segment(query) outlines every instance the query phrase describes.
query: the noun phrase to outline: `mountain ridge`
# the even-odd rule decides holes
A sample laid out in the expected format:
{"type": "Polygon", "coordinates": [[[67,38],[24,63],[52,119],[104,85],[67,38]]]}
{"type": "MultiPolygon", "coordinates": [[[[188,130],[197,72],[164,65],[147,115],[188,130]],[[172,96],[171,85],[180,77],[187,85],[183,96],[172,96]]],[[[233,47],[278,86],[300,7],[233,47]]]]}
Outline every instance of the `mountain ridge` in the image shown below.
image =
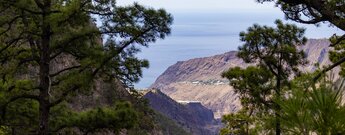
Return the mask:
{"type": "MultiPolygon", "coordinates": [[[[213,112],[205,107],[199,102],[190,102],[186,101],[182,102],[178,102],[172,99],[163,93],[159,90],[150,90],[140,91],[143,93],[143,97],[149,101],[149,104],[152,109],[173,120],[179,125],[186,131],[194,135],[213,135],[217,134],[220,127],[220,121],[215,120],[214,117],[213,112]]],[[[178,134],[177,132],[172,134],[178,134]]],[[[171,129],[166,129],[169,130],[171,129]]]]}
{"type": "MultiPolygon", "coordinates": [[[[166,94],[175,100],[193,100],[200,101],[205,106],[213,111],[216,118],[219,118],[225,114],[238,111],[241,107],[240,102],[232,87],[228,85],[228,81],[224,78],[221,77],[221,73],[232,67],[238,66],[244,68],[252,64],[248,64],[236,56],[237,51],[231,51],[225,53],[213,56],[200,58],[196,58],[185,61],[180,61],[170,67],[161,75],[157,79],[149,88],[154,88],[159,89],[166,94]]],[[[329,47],[330,43],[327,39],[309,39],[306,44],[298,47],[298,49],[305,51],[309,63],[299,68],[303,72],[308,72],[315,71],[318,67],[314,65],[320,65],[320,67],[331,64],[328,57],[328,53],[331,48],[329,47]]],[[[335,68],[335,72],[339,72],[339,68],[335,68]]]]}

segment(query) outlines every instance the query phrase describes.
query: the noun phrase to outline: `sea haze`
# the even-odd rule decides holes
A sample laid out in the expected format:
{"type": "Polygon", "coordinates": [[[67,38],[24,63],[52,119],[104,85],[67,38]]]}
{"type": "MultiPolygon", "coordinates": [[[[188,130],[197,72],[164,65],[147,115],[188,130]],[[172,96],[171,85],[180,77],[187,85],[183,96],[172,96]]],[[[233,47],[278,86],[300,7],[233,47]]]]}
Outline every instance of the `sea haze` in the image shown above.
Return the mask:
{"type": "MultiPolygon", "coordinates": [[[[209,13],[205,12],[173,13],[174,19],[174,23],[172,26],[172,34],[164,40],[160,40],[146,48],[142,48],[142,52],[138,54],[138,58],[146,59],[150,61],[150,66],[148,69],[144,69],[143,73],[143,77],[140,82],[135,84],[135,88],[140,89],[147,88],[155,81],[157,77],[165,71],[169,66],[174,64],[178,61],[184,61],[192,58],[205,57],[227,52],[231,50],[236,50],[242,44],[239,40],[239,32],[244,31],[255,23],[262,25],[266,25],[273,26],[275,20],[278,19],[284,20],[283,14],[279,12],[248,12],[242,13],[238,12],[226,13],[209,13]]],[[[326,38],[336,33],[342,34],[341,30],[331,27],[326,24],[317,27],[313,25],[305,25],[297,24],[298,26],[307,28],[306,35],[309,38],[326,38]]],[[[286,21],[285,22],[293,23],[294,22],[286,21]]]]}

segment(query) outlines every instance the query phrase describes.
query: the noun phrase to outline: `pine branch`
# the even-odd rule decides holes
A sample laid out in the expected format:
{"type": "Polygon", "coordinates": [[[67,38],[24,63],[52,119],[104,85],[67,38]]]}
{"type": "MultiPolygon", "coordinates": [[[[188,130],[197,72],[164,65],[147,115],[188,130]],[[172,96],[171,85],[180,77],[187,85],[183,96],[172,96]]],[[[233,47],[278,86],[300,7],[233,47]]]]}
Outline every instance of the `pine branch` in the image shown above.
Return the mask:
{"type": "Polygon", "coordinates": [[[38,0],[34,0],[36,4],[39,8],[43,9],[44,7],[43,3],[42,3],[38,0]]]}
{"type": "Polygon", "coordinates": [[[154,28],[153,26],[143,31],[139,34],[136,36],[132,38],[128,41],[126,42],[120,47],[116,49],[116,53],[113,54],[104,60],[100,66],[94,70],[93,75],[93,76],[97,76],[96,75],[100,70],[102,68],[114,57],[118,55],[126,48],[133,43],[142,36],[146,34],[148,32],[154,28]]]}
{"type": "Polygon", "coordinates": [[[57,57],[65,52],[66,48],[67,47],[73,43],[73,42],[82,38],[91,36],[95,34],[100,34],[100,32],[99,31],[95,29],[96,30],[91,30],[87,32],[83,32],[83,33],[79,35],[75,35],[71,38],[63,41],[54,45],[56,47],[52,47],[51,50],[57,50],[57,52],[51,55],[50,58],[51,59],[53,59],[57,57]]]}
{"type": "Polygon", "coordinates": [[[0,26],[2,26],[6,24],[8,24],[8,25],[7,29],[0,33],[0,36],[6,33],[11,30],[13,23],[18,19],[22,17],[23,16],[17,16],[15,17],[9,21],[4,23],[5,24],[0,24],[0,26]]]}
{"type": "Polygon", "coordinates": [[[81,65],[76,65],[78,66],[74,66],[63,69],[55,73],[49,75],[50,77],[54,77],[64,72],[70,71],[71,70],[76,69],[81,67],[81,65]]]}
{"type": "Polygon", "coordinates": [[[336,42],[331,44],[330,47],[333,47],[337,45],[343,41],[345,40],[345,34],[340,37],[341,38],[336,39],[336,42]]]}
{"type": "Polygon", "coordinates": [[[345,62],[345,57],[342,58],[335,63],[324,69],[316,75],[313,79],[314,83],[315,82],[323,75],[327,72],[331,70],[337,66],[338,66],[343,63],[345,62]]]}
{"type": "Polygon", "coordinates": [[[49,106],[52,107],[56,106],[57,105],[66,100],[66,99],[71,92],[74,92],[80,88],[82,87],[80,85],[76,85],[74,86],[68,90],[67,90],[64,92],[59,96],[60,98],[55,101],[51,102],[49,106]]]}
{"type": "Polygon", "coordinates": [[[38,101],[39,99],[39,97],[35,95],[25,94],[17,96],[11,98],[10,100],[6,102],[2,105],[0,105],[1,115],[2,118],[5,118],[7,109],[7,106],[11,103],[16,101],[20,99],[30,99],[38,101]]]}
{"type": "Polygon", "coordinates": [[[24,94],[21,95],[12,97],[9,101],[5,102],[4,104],[0,106],[0,108],[3,108],[7,106],[7,105],[20,99],[30,99],[38,101],[39,99],[40,98],[36,95],[24,94]]]}

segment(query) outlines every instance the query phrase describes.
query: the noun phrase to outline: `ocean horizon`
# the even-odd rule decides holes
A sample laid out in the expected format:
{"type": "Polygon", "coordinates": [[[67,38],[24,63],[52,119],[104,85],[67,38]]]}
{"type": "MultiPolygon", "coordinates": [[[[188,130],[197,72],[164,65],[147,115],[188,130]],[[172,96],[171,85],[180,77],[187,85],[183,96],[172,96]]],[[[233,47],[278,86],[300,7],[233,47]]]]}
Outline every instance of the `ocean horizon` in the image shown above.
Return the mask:
{"type": "Polygon", "coordinates": [[[274,21],[277,19],[283,20],[284,23],[293,23],[300,27],[306,28],[305,37],[315,39],[324,38],[328,38],[335,33],[339,34],[344,33],[339,29],[335,28],[326,24],[321,24],[320,26],[299,24],[291,21],[286,21],[282,12],[251,12],[247,12],[241,13],[237,12],[221,13],[211,12],[213,13],[203,12],[173,13],[174,19],[174,23],[172,26],[172,34],[163,40],[159,40],[155,43],[151,44],[148,48],[145,47],[141,48],[141,52],[137,56],[140,58],[149,60],[150,68],[143,70],[143,76],[139,82],[134,84],[135,89],[144,89],[149,87],[157,78],[160,75],[170,66],[179,61],[183,61],[194,58],[205,57],[221,54],[230,51],[236,51],[238,47],[243,44],[239,39],[239,33],[242,31],[246,31],[246,29],[254,24],[274,26],[274,21]]]}

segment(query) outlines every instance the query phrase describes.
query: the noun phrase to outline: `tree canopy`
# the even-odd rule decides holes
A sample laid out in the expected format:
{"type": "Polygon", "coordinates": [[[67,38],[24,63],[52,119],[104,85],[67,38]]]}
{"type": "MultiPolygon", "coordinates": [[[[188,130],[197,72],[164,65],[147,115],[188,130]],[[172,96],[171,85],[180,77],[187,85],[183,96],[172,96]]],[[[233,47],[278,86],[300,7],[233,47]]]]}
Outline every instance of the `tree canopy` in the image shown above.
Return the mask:
{"type": "MultiPolygon", "coordinates": [[[[66,103],[70,102],[74,97],[92,92],[96,80],[103,80],[112,81],[117,80],[126,86],[130,86],[142,76],[142,68],[148,67],[148,62],[134,57],[140,50],[139,46],[147,46],[158,39],[164,39],[170,32],[170,26],[173,20],[171,15],[162,9],[156,10],[151,8],[147,8],[135,3],[132,5],[123,7],[117,6],[115,0],[8,0],[0,2],[0,102],[1,114],[0,127],[9,127],[18,126],[25,132],[33,132],[39,134],[47,134],[52,131],[63,129],[57,120],[64,116],[70,116],[61,110],[69,108],[66,103]]],[[[99,114],[116,123],[119,116],[136,114],[130,113],[121,113],[121,108],[131,109],[130,104],[112,109],[101,108],[80,114],[80,122],[87,122],[84,120],[98,120],[91,115],[99,114]]],[[[110,124],[109,127],[96,126],[91,128],[110,128],[117,132],[119,128],[125,128],[130,126],[125,124],[121,126],[110,124]]],[[[83,130],[94,124],[84,125],[73,124],[63,128],[79,128],[83,130]]]]}
{"type": "Polygon", "coordinates": [[[280,106],[275,102],[287,93],[282,89],[289,86],[289,77],[292,75],[299,76],[299,71],[298,66],[306,64],[306,61],[304,52],[297,49],[297,45],[302,45],[306,42],[306,38],[303,35],[305,30],[294,25],[288,24],[284,24],[279,20],[276,21],[276,28],[265,26],[261,26],[256,24],[253,26],[248,28],[247,32],[240,32],[240,39],[245,43],[239,47],[238,57],[243,59],[247,63],[251,63],[257,66],[250,66],[244,69],[239,67],[231,68],[221,75],[230,81],[230,85],[234,87],[235,92],[239,94],[242,104],[247,111],[247,115],[255,115],[260,118],[271,116],[275,118],[275,134],[281,134],[280,117],[280,106]]]}
{"type": "Polygon", "coordinates": [[[293,20],[297,22],[308,24],[315,24],[324,22],[328,22],[337,27],[345,31],[344,17],[345,8],[344,10],[345,4],[344,0],[256,0],[261,3],[264,2],[275,2],[278,7],[285,13],[286,17],[287,18],[293,20]]]}
{"type": "MultiPolygon", "coordinates": [[[[289,59],[293,57],[285,57],[290,60],[284,59],[287,62],[278,67],[282,55],[272,55],[270,58],[269,51],[263,51],[267,53],[255,53],[263,50],[268,47],[264,44],[272,45],[281,40],[273,40],[280,35],[268,34],[255,34],[249,35],[248,33],[241,34],[241,40],[246,42],[240,49],[238,55],[246,62],[255,62],[260,64],[256,67],[252,66],[242,69],[238,67],[230,69],[222,75],[229,79],[230,83],[239,95],[244,109],[236,114],[231,114],[223,118],[228,127],[222,131],[227,132],[231,128],[244,134],[259,133],[267,133],[267,127],[270,128],[274,123],[276,128],[276,134],[280,134],[277,127],[287,134],[309,134],[313,133],[322,134],[343,134],[343,112],[342,97],[343,81],[339,86],[334,80],[320,81],[320,78],[324,79],[325,73],[340,65],[342,69],[340,75],[344,76],[345,64],[345,45],[345,35],[338,35],[334,34],[330,39],[331,43],[330,47],[334,47],[330,52],[330,60],[334,63],[313,74],[307,75],[301,75],[298,71],[297,65],[302,65],[305,63],[298,58],[303,58],[303,53],[291,48],[283,48],[277,53],[291,52],[286,54],[299,54],[295,59],[289,59]],[[258,128],[249,128],[242,125],[236,120],[246,118],[245,122],[249,122],[258,128]],[[275,111],[275,120],[271,116],[266,116],[273,111],[264,112],[266,109],[275,111]],[[247,119],[254,116],[254,119],[247,119]],[[265,112],[263,116],[259,114],[265,112]],[[273,86],[271,77],[273,77],[273,86]],[[291,77],[297,77],[295,80],[291,77]],[[280,70],[281,74],[277,74],[280,70]]],[[[318,25],[322,23],[328,23],[330,26],[345,30],[345,18],[344,13],[345,1],[341,0],[255,0],[260,3],[267,2],[274,2],[284,13],[286,18],[300,23],[318,25]]],[[[289,37],[295,36],[294,32],[290,33],[280,31],[289,42],[296,45],[303,44],[306,40],[297,40],[289,37]]],[[[251,27],[247,30],[263,31],[257,28],[255,29],[251,27]]]]}
{"type": "Polygon", "coordinates": [[[297,78],[295,78],[292,82],[290,95],[286,97],[282,100],[278,102],[282,108],[282,127],[286,133],[297,134],[309,135],[310,133],[314,133],[323,135],[332,134],[344,134],[345,121],[344,116],[345,107],[342,103],[343,99],[342,100],[344,89],[343,85],[345,80],[341,79],[337,81],[333,80],[332,76],[324,76],[316,83],[319,85],[315,86],[315,81],[312,81],[313,74],[307,74],[297,78]]]}

